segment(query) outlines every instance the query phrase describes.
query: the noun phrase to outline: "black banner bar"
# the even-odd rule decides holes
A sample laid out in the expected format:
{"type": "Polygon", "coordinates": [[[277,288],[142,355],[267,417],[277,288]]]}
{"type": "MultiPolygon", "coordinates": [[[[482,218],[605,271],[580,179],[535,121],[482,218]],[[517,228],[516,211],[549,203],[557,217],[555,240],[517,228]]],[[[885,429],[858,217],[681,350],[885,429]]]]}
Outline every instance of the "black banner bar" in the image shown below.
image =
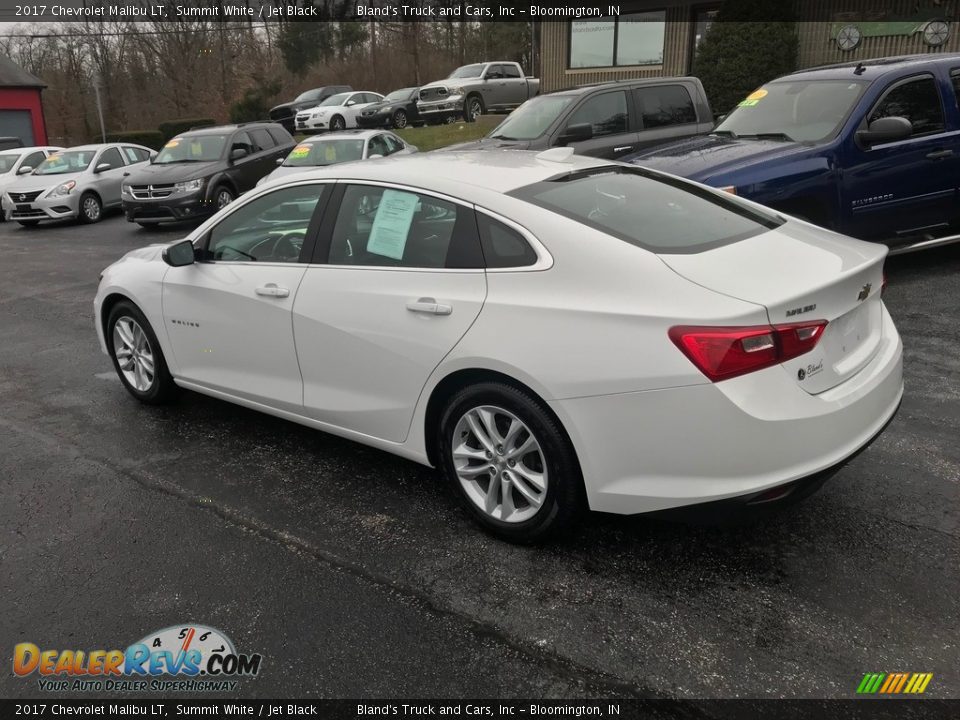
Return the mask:
{"type": "Polygon", "coordinates": [[[158,718],[216,717],[297,718],[321,717],[327,720],[352,720],[450,718],[469,720],[531,719],[536,720],[575,719],[616,720],[681,719],[753,720],[828,720],[852,718],[887,720],[954,720],[960,716],[960,700],[880,699],[848,700],[511,700],[317,700],[313,701],[263,700],[142,699],[126,698],[118,700],[0,700],[0,718],[94,717],[103,718],[158,718]]]}

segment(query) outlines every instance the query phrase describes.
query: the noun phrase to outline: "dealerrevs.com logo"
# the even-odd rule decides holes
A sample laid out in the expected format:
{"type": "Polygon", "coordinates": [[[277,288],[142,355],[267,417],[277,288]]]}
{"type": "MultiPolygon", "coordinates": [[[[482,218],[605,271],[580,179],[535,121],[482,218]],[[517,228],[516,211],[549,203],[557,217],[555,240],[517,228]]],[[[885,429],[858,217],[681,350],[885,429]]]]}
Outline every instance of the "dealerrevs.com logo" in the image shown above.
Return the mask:
{"type": "Polygon", "coordinates": [[[260,672],[261,654],[243,654],[237,652],[233,643],[225,634],[211,627],[185,624],[166,628],[150,634],[123,650],[43,650],[33,643],[20,643],[14,647],[13,670],[15,675],[26,678],[37,674],[40,691],[85,691],[108,692],[171,691],[188,692],[237,690],[238,678],[254,677],[260,672]]]}

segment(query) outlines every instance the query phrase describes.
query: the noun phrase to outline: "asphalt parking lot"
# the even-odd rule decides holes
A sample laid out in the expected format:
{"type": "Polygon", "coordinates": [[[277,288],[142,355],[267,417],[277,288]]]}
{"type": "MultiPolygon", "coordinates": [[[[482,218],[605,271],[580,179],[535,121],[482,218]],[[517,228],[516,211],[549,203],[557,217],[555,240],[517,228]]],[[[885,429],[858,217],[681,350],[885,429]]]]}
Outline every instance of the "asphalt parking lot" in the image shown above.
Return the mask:
{"type": "MultiPolygon", "coordinates": [[[[29,641],[48,648],[123,648],[153,630],[189,621],[221,628],[242,651],[264,654],[261,676],[241,683],[238,695],[314,697],[459,696],[514,697],[852,697],[864,672],[933,672],[928,697],[960,697],[960,351],[960,246],[888,260],[887,302],[904,338],[906,390],[901,411],[882,437],[807,502],[761,525],[729,529],[687,526],[639,517],[591,516],[576,534],[546,548],[517,548],[484,536],[467,518],[447,489],[430,470],[338,438],[188,392],[174,407],[144,408],[125,393],[94,338],[91,304],[100,270],[129,249],[178,237],[184,231],[145,232],[114,215],[98,225],[23,228],[0,224],[0,531],[0,661],[10,663],[13,644],[29,641]]],[[[36,679],[18,679],[7,671],[0,676],[0,696],[38,696],[36,679]]]]}

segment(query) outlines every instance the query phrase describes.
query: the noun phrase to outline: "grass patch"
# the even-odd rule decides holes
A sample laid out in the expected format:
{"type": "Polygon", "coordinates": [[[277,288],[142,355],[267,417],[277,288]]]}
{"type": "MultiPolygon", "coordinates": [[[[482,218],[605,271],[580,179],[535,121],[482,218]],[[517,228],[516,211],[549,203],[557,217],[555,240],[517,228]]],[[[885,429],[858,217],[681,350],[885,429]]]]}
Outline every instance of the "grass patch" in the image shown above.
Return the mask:
{"type": "Polygon", "coordinates": [[[415,128],[411,127],[395,132],[408,142],[416,146],[422,152],[444,147],[457,143],[472,141],[485,136],[504,119],[506,115],[482,115],[473,123],[459,122],[448,124],[415,128]]]}

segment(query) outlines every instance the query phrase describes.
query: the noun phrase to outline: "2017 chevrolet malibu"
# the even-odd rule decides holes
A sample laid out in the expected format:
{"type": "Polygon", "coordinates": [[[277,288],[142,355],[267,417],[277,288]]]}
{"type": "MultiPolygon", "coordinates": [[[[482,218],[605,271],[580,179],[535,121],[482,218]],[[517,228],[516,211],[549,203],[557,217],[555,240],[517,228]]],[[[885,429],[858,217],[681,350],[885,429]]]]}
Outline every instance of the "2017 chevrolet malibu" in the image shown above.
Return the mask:
{"type": "Polygon", "coordinates": [[[144,403],[166,402],[184,387],[358,441],[442,470],[468,510],[485,528],[508,540],[533,542],[569,526],[584,509],[629,514],[713,503],[721,514],[733,505],[781,504],[809,492],[880,433],[897,410],[902,394],[901,341],[881,298],[885,247],[848,238],[673,176],[554,150],[541,153],[493,151],[422,155],[332,166],[266,183],[216,214],[181,242],[133,250],[104,271],[94,303],[98,337],[128,392],[144,403]]]}

